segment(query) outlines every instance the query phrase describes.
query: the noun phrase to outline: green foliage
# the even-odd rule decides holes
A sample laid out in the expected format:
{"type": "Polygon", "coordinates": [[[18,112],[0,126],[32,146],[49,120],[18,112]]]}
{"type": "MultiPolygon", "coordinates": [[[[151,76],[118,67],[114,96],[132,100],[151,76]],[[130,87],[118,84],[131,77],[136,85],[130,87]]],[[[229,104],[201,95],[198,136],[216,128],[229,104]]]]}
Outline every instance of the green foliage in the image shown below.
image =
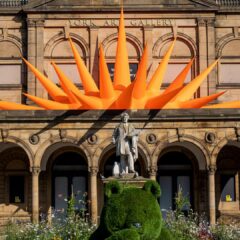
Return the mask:
{"type": "Polygon", "coordinates": [[[52,220],[51,224],[44,220],[37,224],[28,223],[26,224],[18,224],[10,223],[7,227],[4,235],[6,235],[6,240],[51,240],[88,240],[90,236],[95,229],[95,226],[91,224],[86,217],[84,206],[81,212],[75,212],[75,206],[76,202],[73,196],[72,196],[68,203],[67,215],[59,216],[53,214],[52,220]]]}
{"type": "Polygon", "coordinates": [[[161,193],[161,190],[159,184],[155,181],[147,181],[144,186],[143,189],[148,192],[153,194],[156,198],[160,197],[161,193]]]}
{"type": "Polygon", "coordinates": [[[123,190],[123,186],[117,181],[116,180],[109,182],[105,187],[105,194],[109,199],[112,195],[113,194],[120,194],[123,190]]]}
{"type": "Polygon", "coordinates": [[[188,196],[184,196],[183,193],[182,189],[179,185],[178,193],[177,191],[175,198],[176,212],[176,216],[177,216],[181,215],[184,208],[189,208],[190,206],[190,204],[188,196]]]}
{"type": "Polygon", "coordinates": [[[117,234],[118,239],[129,239],[137,233],[140,238],[138,239],[151,240],[158,240],[161,231],[162,223],[162,218],[160,209],[156,198],[160,193],[160,187],[156,182],[152,181],[146,182],[145,186],[142,189],[134,187],[128,187],[122,188],[120,184],[115,181],[107,184],[105,192],[110,193],[108,201],[105,204],[101,217],[100,225],[96,232],[92,235],[90,239],[93,240],[116,239],[108,237],[113,237],[117,234]],[[124,238],[123,235],[129,232],[129,237],[124,238]],[[112,191],[113,187],[116,190],[112,191]]]}
{"type": "Polygon", "coordinates": [[[124,229],[126,230],[122,230],[118,232],[116,232],[110,237],[105,240],[127,240],[125,239],[130,240],[140,240],[140,236],[136,230],[134,229],[124,229]]]}

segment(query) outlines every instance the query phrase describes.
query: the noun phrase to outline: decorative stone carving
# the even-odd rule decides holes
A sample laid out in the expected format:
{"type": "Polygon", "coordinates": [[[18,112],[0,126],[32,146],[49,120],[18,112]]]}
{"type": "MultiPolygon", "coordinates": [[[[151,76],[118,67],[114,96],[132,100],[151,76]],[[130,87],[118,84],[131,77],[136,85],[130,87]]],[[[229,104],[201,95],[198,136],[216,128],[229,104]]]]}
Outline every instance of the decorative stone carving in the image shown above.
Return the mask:
{"type": "Polygon", "coordinates": [[[206,19],[202,18],[198,18],[197,21],[199,27],[205,27],[206,25],[206,19]]]}
{"type": "Polygon", "coordinates": [[[96,144],[98,140],[98,136],[95,134],[91,134],[93,135],[89,136],[87,140],[90,145],[92,145],[96,144]]]}
{"type": "Polygon", "coordinates": [[[89,168],[91,169],[90,170],[91,176],[97,176],[98,172],[98,167],[93,166],[89,168]]]}
{"type": "Polygon", "coordinates": [[[156,166],[151,166],[149,169],[149,174],[150,176],[154,176],[155,177],[157,173],[158,169],[158,167],[156,166]]]}
{"type": "Polygon", "coordinates": [[[240,142],[240,129],[238,128],[235,129],[235,130],[237,141],[240,142]]]}
{"type": "Polygon", "coordinates": [[[66,138],[67,134],[67,131],[64,129],[59,129],[59,135],[62,141],[64,138],[66,138]]]}
{"type": "Polygon", "coordinates": [[[205,139],[206,143],[213,144],[215,142],[216,138],[216,137],[215,133],[211,132],[207,132],[205,135],[205,139]]]}
{"type": "Polygon", "coordinates": [[[32,167],[32,175],[39,175],[39,174],[41,171],[40,167],[32,167]]]}
{"type": "Polygon", "coordinates": [[[211,175],[215,174],[215,173],[217,169],[215,165],[212,165],[208,166],[208,173],[211,175]]]}
{"type": "Polygon", "coordinates": [[[29,142],[33,145],[35,145],[39,143],[40,139],[40,137],[38,135],[34,134],[29,137],[29,142]]]}
{"type": "Polygon", "coordinates": [[[183,140],[182,138],[184,134],[184,130],[179,128],[177,128],[177,134],[179,143],[180,142],[184,141],[183,140]]]}
{"type": "Polygon", "coordinates": [[[151,133],[147,135],[146,138],[147,143],[152,144],[156,143],[157,141],[157,136],[155,134],[151,133]]]}

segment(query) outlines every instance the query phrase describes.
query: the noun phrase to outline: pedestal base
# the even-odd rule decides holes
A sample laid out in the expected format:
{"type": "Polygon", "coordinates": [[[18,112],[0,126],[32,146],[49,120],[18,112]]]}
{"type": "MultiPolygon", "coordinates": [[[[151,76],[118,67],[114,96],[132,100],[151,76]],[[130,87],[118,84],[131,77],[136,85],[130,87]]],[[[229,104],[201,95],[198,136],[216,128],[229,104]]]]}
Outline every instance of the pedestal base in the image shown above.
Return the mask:
{"type": "Polygon", "coordinates": [[[106,184],[111,181],[116,180],[123,184],[133,185],[133,186],[141,188],[145,183],[145,182],[149,180],[148,178],[140,177],[142,176],[134,177],[136,175],[133,173],[129,173],[131,174],[126,174],[122,176],[118,177],[114,177],[114,176],[106,178],[107,179],[103,179],[103,183],[106,184]]]}

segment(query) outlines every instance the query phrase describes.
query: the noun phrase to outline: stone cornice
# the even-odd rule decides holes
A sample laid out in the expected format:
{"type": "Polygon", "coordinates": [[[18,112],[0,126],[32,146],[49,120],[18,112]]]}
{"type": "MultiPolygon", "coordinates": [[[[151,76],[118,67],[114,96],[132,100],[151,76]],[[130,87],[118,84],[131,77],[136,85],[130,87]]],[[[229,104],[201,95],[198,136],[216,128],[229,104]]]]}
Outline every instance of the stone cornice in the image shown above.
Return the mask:
{"type": "MultiPolygon", "coordinates": [[[[54,122],[58,123],[69,122],[102,122],[100,121],[109,122],[119,122],[122,111],[97,111],[99,110],[93,111],[41,111],[43,110],[35,111],[12,111],[0,110],[0,123],[7,123],[16,122],[20,123],[35,122],[54,122]]],[[[240,109],[192,109],[190,110],[155,110],[149,111],[147,110],[129,111],[130,116],[132,121],[140,121],[163,122],[193,122],[202,121],[200,122],[208,121],[212,122],[215,121],[219,122],[236,121],[240,121],[240,109]]]]}

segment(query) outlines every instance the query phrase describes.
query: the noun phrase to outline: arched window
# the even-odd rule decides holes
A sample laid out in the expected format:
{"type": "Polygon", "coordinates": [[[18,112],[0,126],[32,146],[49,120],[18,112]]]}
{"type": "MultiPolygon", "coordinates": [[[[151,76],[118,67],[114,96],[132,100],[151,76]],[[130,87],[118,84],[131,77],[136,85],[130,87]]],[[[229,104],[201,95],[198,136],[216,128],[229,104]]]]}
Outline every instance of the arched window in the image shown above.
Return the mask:
{"type": "Polygon", "coordinates": [[[19,102],[21,102],[22,96],[23,73],[22,66],[21,53],[19,47],[14,43],[9,40],[2,40],[4,41],[0,41],[0,73],[1,77],[0,84],[0,88],[1,100],[19,102]]]}
{"type": "MultiPolygon", "coordinates": [[[[57,64],[70,80],[72,80],[75,84],[81,88],[82,86],[81,80],[79,75],[74,57],[71,48],[69,41],[69,40],[62,37],[61,37],[57,39],[52,39],[48,45],[50,45],[46,51],[45,58],[46,59],[45,64],[45,69],[48,76],[54,83],[59,84],[58,76],[49,62],[53,61],[57,64]]],[[[87,64],[87,55],[86,50],[82,44],[77,39],[72,36],[72,40],[84,62],[87,64]]]]}
{"type": "Polygon", "coordinates": [[[218,80],[219,78],[219,84],[236,86],[237,84],[239,87],[240,83],[240,39],[236,39],[229,42],[223,47],[221,54],[221,63],[219,67],[219,75],[218,80]]]}
{"type": "MultiPolygon", "coordinates": [[[[171,57],[169,61],[166,73],[163,80],[163,87],[167,87],[168,85],[174,81],[174,80],[195,55],[194,51],[193,46],[189,45],[191,44],[183,38],[182,37],[178,37],[175,44],[171,57]]],[[[162,60],[173,41],[173,36],[171,37],[166,38],[168,39],[159,39],[156,43],[154,47],[154,63],[153,68],[156,69],[158,65],[162,60]]],[[[193,63],[192,68],[189,72],[185,81],[185,84],[189,82],[194,78],[195,74],[195,63],[193,63]]]]}
{"type": "MultiPolygon", "coordinates": [[[[139,60],[140,60],[140,52],[139,48],[135,42],[131,39],[127,38],[127,49],[129,61],[130,73],[131,80],[133,81],[137,72],[139,60]]],[[[117,43],[117,38],[114,38],[106,45],[105,50],[105,54],[108,67],[111,78],[112,80],[114,77],[114,66],[116,57],[117,43]]]]}

